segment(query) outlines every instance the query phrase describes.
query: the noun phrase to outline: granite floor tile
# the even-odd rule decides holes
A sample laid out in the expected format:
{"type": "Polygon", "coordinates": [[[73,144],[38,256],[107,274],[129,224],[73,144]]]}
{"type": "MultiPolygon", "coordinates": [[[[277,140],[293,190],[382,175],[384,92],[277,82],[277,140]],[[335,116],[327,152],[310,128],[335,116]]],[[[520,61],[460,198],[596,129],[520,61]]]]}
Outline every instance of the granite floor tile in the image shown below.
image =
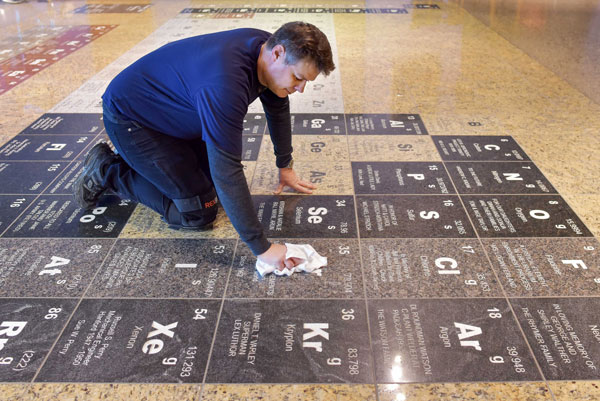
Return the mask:
{"type": "Polygon", "coordinates": [[[244,119],[243,131],[243,135],[263,135],[265,132],[267,123],[265,113],[248,113],[244,119]]]}
{"type": "Polygon", "coordinates": [[[522,298],[510,300],[519,321],[544,375],[547,380],[598,380],[598,366],[600,362],[600,325],[597,312],[600,307],[600,298],[585,298],[522,298]]]}
{"type": "Polygon", "coordinates": [[[2,183],[0,190],[1,194],[38,194],[45,190],[48,185],[58,177],[69,164],[69,162],[15,162],[9,161],[7,162],[0,162],[0,179],[2,183]]]}
{"type": "Polygon", "coordinates": [[[30,384],[16,384],[0,383],[0,391],[4,400],[9,401],[16,401],[25,400],[24,395],[28,388],[30,384]]]}
{"type": "Polygon", "coordinates": [[[493,271],[479,242],[474,239],[363,239],[361,242],[363,267],[366,282],[367,298],[413,298],[444,297],[498,297],[503,295],[493,271]]]}
{"type": "Polygon", "coordinates": [[[359,252],[357,239],[292,239],[272,241],[278,243],[311,244],[321,256],[327,257],[327,265],[316,272],[310,274],[304,273],[296,273],[289,277],[279,277],[274,274],[261,278],[255,268],[256,258],[245,244],[238,245],[231,275],[229,279],[226,297],[231,298],[364,298],[361,264],[358,258],[359,252]]]}
{"type": "Polygon", "coordinates": [[[28,135],[36,134],[49,135],[80,135],[85,134],[92,135],[101,133],[104,129],[101,114],[91,113],[46,113],[39,118],[21,132],[21,134],[28,135]]]}
{"type": "Polygon", "coordinates": [[[438,152],[429,137],[412,135],[408,136],[390,136],[382,135],[356,136],[352,135],[347,137],[348,143],[348,148],[351,161],[395,161],[399,160],[406,161],[439,161],[441,160],[438,152]]]}
{"type": "Polygon", "coordinates": [[[293,113],[291,116],[292,130],[292,134],[297,135],[346,135],[346,124],[344,114],[338,113],[293,113]]]}
{"type": "Polygon", "coordinates": [[[354,333],[366,333],[367,327],[364,301],[344,300],[262,300],[258,301],[226,300],[222,310],[206,380],[207,383],[372,383],[372,370],[368,338],[354,333]]]}
{"type": "Polygon", "coordinates": [[[348,135],[427,135],[428,133],[422,120],[418,114],[346,114],[346,125],[348,135]]]}
{"type": "Polygon", "coordinates": [[[600,381],[549,381],[548,386],[552,391],[556,400],[559,401],[593,401],[600,398],[600,381]]]}
{"type": "Polygon", "coordinates": [[[599,272],[600,260],[600,243],[594,238],[521,238],[519,239],[486,239],[482,240],[495,270],[506,292],[509,297],[552,296],[600,296],[600,276],[599,272]]]}
{"type": "Polygon", "coordinates": [[[50,350],[77,304],[77,299],[9,298],[0,299],[0,328],[0,344],[2,367],[0,371],[0,382],[26,382],[32,380],[47,354],[50,350]]]}
{"type": "Polygon", "coordinates": [[[0,233],[4,232],[15,220],[21,213],[23,213],[34,200],[36,196],[30,195],[0,195],[0,233]]]}
{"type": "Polygon", "coordinates": [[[242,140],[242,161],[255,161],[258,159],[261,143],[263,139],[263,135],[243,135],[242,140]]]}
{"type": "Polygon", "coordinates": [[[86,293],[86,297],[118,298],[132,297],[147,298],[218,298],[222,297],[233,258],[236,240],[170,239],[118,239],[89,289],[86,293]]]}
{"type": "Polygon", "coordinates": [[[290,384],[205,384],[203,388],[201,401],[226,401],[259,400],[302,401],[307,400],[330,401],[376,401],[375,385],[352,385],[338,384],[316,385],[290,384]]]}
{"type": "MultiPolygon", "coordinates": [[[[353,191],[352,180],[350,170],[350,166],[348,162],[299,162],[294,164],[294,169],[299,178],[317,185],[317,189],[313,190],[313,194],[324,195],[353,195],[353,191]]],[[[279,184],[279,174],[277,166],[271,161],[257,163],[250,189],[252,194],[272,194],[277,188],[279,184]]],[[[290,187],[285,187],[282,194],[297,194],[300,193],[290,187]]]]}
{"type": "Polygon", "coordinates": [[[376,300],[369,300],[369,315],[377,383],[444,382],[479,381],[531,381],[541,379],[538,369],[505,299],[494,299],[376,300]]]}
{"type": "Polygon", "coordinates": [[[433,136],[432,138],[443,160],[448,161],[525,161],[530,160],[529,158],[513,138],[505,136],[433,136]]]}
{"type": "Polygon", "coordinates": [[[7,161],[11,160],[30,161],[70,161],[76,158],[88,144],[92,142],[97,135],[82,134],[84,135],[56,135],[52,136],[36,135],[20,135],[8,141],[5,145],[0,148],[0,160],[7,161]]]}
{"type": "Polygon", "coordinates": [[[580,217],[588,228],[594,235],[595,237],[600,238],[600,194],[587,194],[565,193],[562,195],[572,208],[575,213],[580,217]]]}
{"type": "Polygon", "coordinates": [[[24,400],[39,401],[74,401],[83,400],[87,401],[118,400],[171,401],[199,401],[201,385],[177,384],[102,384],[96,383],[68,384],[52,383],[44,384],[34,383],[24,395],[24,400]]]}
{"type": "Polygon", "coordinates": [[[119,382],[150,383],[201,383],[203,376],[221,302],[214,300],[168,300],[84,299],[79,306],[36,378],[37,382],[98,382],[115,383],[119,382]],[[66,371],[63,367],[68,365],[72,367],[66,371]]]}
{"type": "Polygon", "coordinates": [[[449,401],[453,400],[470,401],[533,401],[552,400],[553,398],[546,384],[541,382],[505,383],[484,382],[480,383],[444,383],[422,384],[387,384],[378,386],[379,401],[449,401]]]}
{"type": "MultiPolygon", "coordinates": [[[[75,192],[73,186],[76,181],[83,172],[83,167],[84,159],[80,158],[69,163],[65,168],[61,169],[60,174],[58,174],[56,178],[51,184],[46,186],[43,193],[50,195],[71,195],[75,192]]],[[[55,165],[51,165],[52,169],[55,165]]]]}
{"type": "Polygon", "coordinates": [[[92,280],[115,240],[105,239],[0,239],[0,296],[5,297],[80,297],[92,280]]]}
{"type": "MultiPolygon", "coordinates": [[[[347,137],[344,135],[299,135],[293,137],[292,143],[294,150],[293,156],[296,163],[305,162],[312,162],[316,161],[321,162],[346,162],[348,159],[348,150],[347,137]]],[[[273,145],[269,136],[265,135],[260,150],[259,161],[271,161],[274,163],[275,159],[273,145]]]]}

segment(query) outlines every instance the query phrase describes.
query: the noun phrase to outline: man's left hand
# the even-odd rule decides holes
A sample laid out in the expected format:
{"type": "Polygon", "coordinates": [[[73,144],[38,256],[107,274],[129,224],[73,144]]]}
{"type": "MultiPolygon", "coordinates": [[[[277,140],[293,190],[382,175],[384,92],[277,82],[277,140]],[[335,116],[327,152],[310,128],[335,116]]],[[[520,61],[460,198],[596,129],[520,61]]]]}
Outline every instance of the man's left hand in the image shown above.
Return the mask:
{"type": "Polygon", "coordinates": [[[277,195],[280,194],[285,186],[288,186],[297,191],[303,193],[312,194],[312,190],[316,189],[318,187],[312,183],[305,181],[299,179],[295,172],[292,168],[279,168],[279,180],[280,182],[277,190],[273,193],[277,195]]]}

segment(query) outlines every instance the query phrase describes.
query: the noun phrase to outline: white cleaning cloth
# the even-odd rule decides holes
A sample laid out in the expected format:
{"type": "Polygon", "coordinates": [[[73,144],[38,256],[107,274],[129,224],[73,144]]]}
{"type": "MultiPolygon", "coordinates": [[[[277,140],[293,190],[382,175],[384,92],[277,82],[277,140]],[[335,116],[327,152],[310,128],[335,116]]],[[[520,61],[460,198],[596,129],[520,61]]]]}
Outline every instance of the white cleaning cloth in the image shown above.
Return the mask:
{"type": "Polygon", "coordinates": [[[268,274],[273,273],[279,276],[284,275],[290,276],[294,273],[303,271],[304,272],[311,273],[327,265],[327,258],[319,255],[312,246],[307,244],[301,245],[290,244],[286,243],[287,250],[285,259],[292,258],[292,257],[302,259],[301,263],[291,269],[286,267],[282,270],[278,270],[275,266],[265,263],[257,259],[256,268],[260,276],[263,277],[268,274]]]}

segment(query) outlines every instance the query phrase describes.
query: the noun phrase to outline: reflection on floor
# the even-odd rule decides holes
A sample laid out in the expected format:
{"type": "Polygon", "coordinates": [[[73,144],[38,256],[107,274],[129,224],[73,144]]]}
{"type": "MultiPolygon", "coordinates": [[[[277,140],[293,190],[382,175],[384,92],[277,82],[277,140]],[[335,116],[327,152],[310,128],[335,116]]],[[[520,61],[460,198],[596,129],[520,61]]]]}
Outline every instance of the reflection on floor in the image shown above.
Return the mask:
{"type": "Polygon", "coordinates": [[[153,1],[102,2],[30,0],[20,5],[0,4],[0,105],[3,111],[0,135],[0,383],[3,400],[64,400],[80,399],[213,400],[269,399],[286,400],[591,400],[600,398],[600,252],[600,185],[596,173],[600,167],[600,120],[598,62],[599,1],[589,0],[551,6],[535,0],[510,2],[438,1],[335,1],[246,4],[242,2],[153,1]],[[263,112],[257,103],[250,106],[243,130],[244,167],[256,210],[273,242],[311,243],[330,261],[320,274],[259,278],[254,269],[255,258],[221,211],[213,230],[199,233],[171,231],[151,209],[109,195],[95,209],[87,212],[76,207],[71,192],[87,150],[107,138],[101,119],[100,95],[111,78],[137,58],[172,40],[246,25],[271,31],[291,20],[304,20],[319,26],[331,40],[337,69],[327,78],[319,77],[304,93],[291,96],[296,170],[320,187],[314,195],[272,194],[278,178],[263,112]],[[307,217],[319,211],[319,224],[310,224],[307,217]]]}

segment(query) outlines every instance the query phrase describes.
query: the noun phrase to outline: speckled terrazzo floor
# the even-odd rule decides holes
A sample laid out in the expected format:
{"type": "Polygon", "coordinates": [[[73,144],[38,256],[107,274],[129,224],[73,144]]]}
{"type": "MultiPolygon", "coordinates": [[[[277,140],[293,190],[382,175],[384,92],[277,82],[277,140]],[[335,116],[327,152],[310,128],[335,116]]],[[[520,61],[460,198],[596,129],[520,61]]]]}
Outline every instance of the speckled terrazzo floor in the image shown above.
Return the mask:
{"type": "Polygon", "coordinates": [[[291,1],[267,4],[171,0],[139,1],[29,1],[19,5],[0,3],[0,375],[0,400],[384,400],[597,400],[600,396],[600,242],[600,187],[597,175],[600,168],[600,52],[600,0],[558,2],[524,1],[291,1]],[[320,27],[332,42],[337,71],[291,97],[296,169],[320,187],[314,195],[274,194],[277,174],[261,108],[251,104],[244,132],[244,172],[266,231],[274,241],[312,243],[330,262],[321,274],[261,279],[254,273],[254,258],[221,210],[213,230],[199,233],[171,231],[151,209],[109,196],[94,213],[76,209],[70,194],[86,151],[105,136],[99,114],[99,95],[113,76],[142,55],[173,39],[243,26],[272,30],[284,22],[301,18],[320,27]],[[326,208],[322,225],[309,226],[304,220],[309,209],[326,208]]]}

